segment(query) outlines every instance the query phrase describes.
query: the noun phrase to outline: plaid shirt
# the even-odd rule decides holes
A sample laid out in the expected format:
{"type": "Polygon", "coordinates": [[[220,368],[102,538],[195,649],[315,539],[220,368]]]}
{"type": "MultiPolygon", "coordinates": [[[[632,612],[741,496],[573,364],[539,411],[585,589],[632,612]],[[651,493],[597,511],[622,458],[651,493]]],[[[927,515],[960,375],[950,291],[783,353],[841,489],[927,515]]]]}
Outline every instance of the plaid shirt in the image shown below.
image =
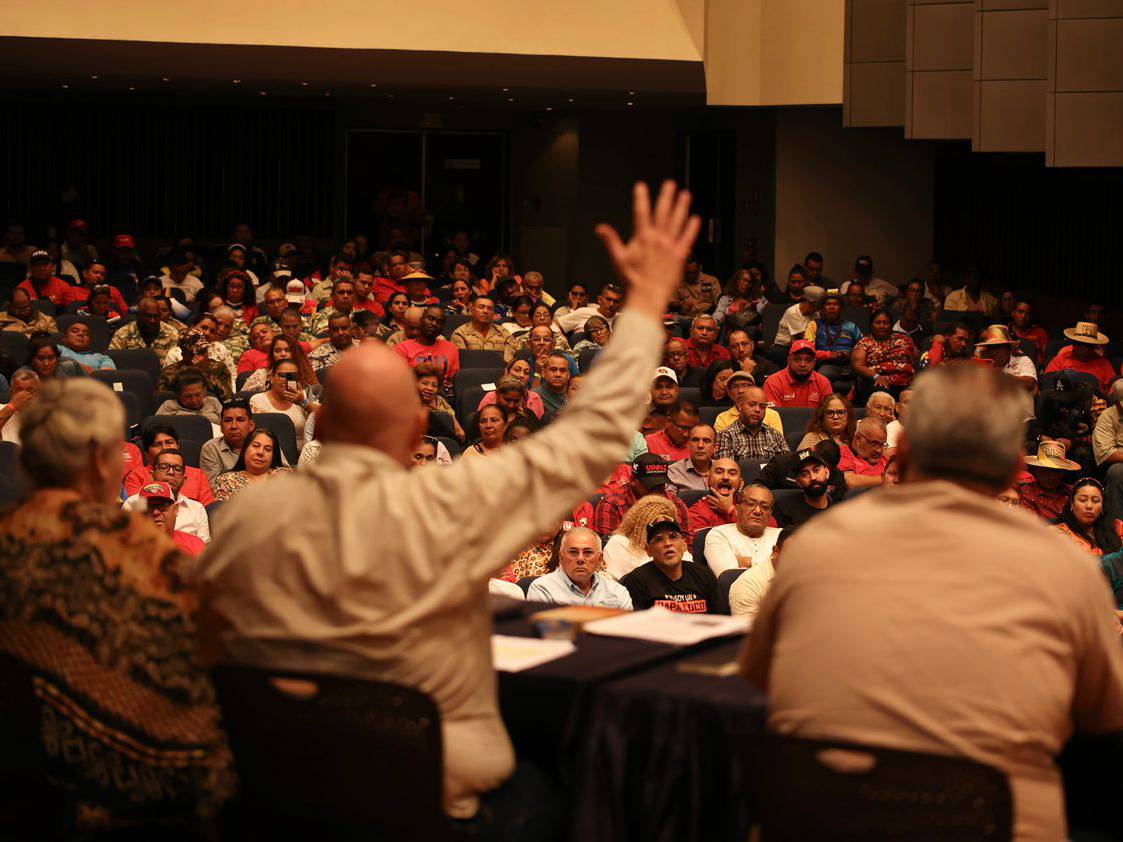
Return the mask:
{"type": "Polygon", "coordinates": [[[751,431],[742,423],[735,423],[724,429],[719,435],[715,458],[724,458],[738,461],[748,458],[767,463],[776,453],[789,452],[790,449],[784,436],[763,422],[756,431],[751,431]]]}
{"type": "MultiPolygon", "coordinates": [[[[591,527],[599,534],[603,536],[611,535],[619,526],[625,515],[638,499],[628,484],[622,490],[607,494],[596,506],[591,527]]],[[[675,506],[677,520],[685,535],[688,528],[688,511],[683,501],[671,491],[665,489],[664,494],[675,506]]]]}

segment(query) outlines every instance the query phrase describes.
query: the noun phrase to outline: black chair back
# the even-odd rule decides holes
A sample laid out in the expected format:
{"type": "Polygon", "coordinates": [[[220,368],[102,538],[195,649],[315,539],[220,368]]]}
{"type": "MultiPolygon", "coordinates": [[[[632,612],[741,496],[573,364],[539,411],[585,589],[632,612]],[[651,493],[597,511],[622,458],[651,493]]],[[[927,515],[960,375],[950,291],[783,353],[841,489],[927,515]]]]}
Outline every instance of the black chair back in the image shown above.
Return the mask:
{"type": "Polygon", "coordinates": [[[814,414],[814,409],[791,407],[775,407],[780,417],[785,434],[790,434],[798,432],[801,439],[806,430],[807,426],[814,414]]]}
{"type": "Polygon", "coordinates": [[[461,367],[472,369],[502,370],[504,363],[503,350],[482,350],[460,349],[459,354],[461,367]]]}
{"type": "Polygon", "coordinates": [[[760,315],[762,338],[765,346],[770,346],[774,343],[778,329],[779,323],[784,313],[790,305],[782,303],[770,303],[765,306],[760,315]]]}
{"type": "Polygon", "coordinates": [[[192,415],[153,415],[146,418],[142,423],[142,432],[157,424],[165,424],[173,428],[176,433],[182,449],[185,438],[200,442],[205,442],[214,437],[211,423],[200,416],[192,415]]]}
{"type": "Polygon", "coordinates": [[[722,571],[717,580],[719,592],[727,609],[729,605],[729,596],[731,588],[734,582],[745,572],[746,568],[736,568],[722,571]]]}
{"type": "Polygon", "coordinates": [[[860,745],[830,740],[815,740],[769,734],[752,737],[748,747],[755,817],[763,840],[910,840],[1010,840],[1012,831],[1012,803],[1009,782],[1003,772],[968,759],[860,745]]]}
{"type": "Polygon", "coordinates": [[[476,412],[480,402],[486,393],[481,384],[467,387],[456,393],[454,409],[458,419],[462,425],[467,424],[471,416],[476,412]]]}
{"type": "Polygon", "coordinates": [[[110,350],[106,353],[114,362],[119,370],[138,370],[146,372],[151,380],[150,393],[159,382],[161,369],[159,357],[152,351],[148,349],[128,349],[126,350],[110,350]]]}
{"type": "Polygon", "coordinates": [[[143,418],[147,417],[147,413],[142,412],[141,398],[137,395],[131,392],[125,391],[116,391],[115,393],[121,402],[126,414],[126,430],[140,423],[143,418]]]}
{"type": "Polygon", "coordinates": [[[741,475],[746,486],[760,479],[763,466],[759,459],[744,459],[737,463],[741,471],[741,475]]]}
{"type": "Polygon", "coordinates": [[[17,366],[23,365],[27,357],[29,339],[23,334],[13,330],[1,330],[0,335],[0,350],[10,356],[17,366]]]}
{"type": "Polygon", "coordinates": [[[465,314],[448,314],[443,334],[445,338],[450,337],[454,331],[463,325],[469,323],[471,320],[470,316],[465,314]]]}
{"type": "Polygon", "coordinates": [[[688,509],[689,508],[710,493],[706,490],[686,489],[678,491],[678,495],[688,509]]]}
{"type": "Polygon", "coordinates": [[[706,537],[712,527],[705,527],[697,532],[692,542],[691,553],[693,561],[703,566],[708,566],[704,550],[706,537]]]}
{"type": "Polygon", "coordinates": [[[213,670],[213,677],[240,780],[244,825],[257,833],[279,829],[283,838],[422,840],[448,838],[449,826],[441,811],[442,773],[440,716],[432,699],[417,690],[377,681],[332,675],[273,670],[222,664],[213,670]]]}
{"type": "Polygon", "coordinates": [[[446,448],[452,458],[455,458],[461,455],[462,451],[462,446],[454,437],[438,436],[437,438],[446,448]]]}
{"type": "Polygon", "coordinates": [[[527,576],[519,579],[517,583],[522,590],[525,597],[528,594],[529,588],[534,581],[539,577],[536,576],[527,576]]]}
{"type": "Polygon", "coordinates": [[[427,435],[438,438],[455,438],[455,428],[453,422],[452,416],[444,412],[430,411],[428,415],[429,419],[427,431],[427,435]]]}
{"type": "Polygon", "coordinates": [[[584,374],[588,372],[592,366],[597,354],[602,350],[598,348],[587,348],[578,353],[578,366],[581,373],[584,374]]]}
{"type": "Polygon", "coordinates": [[[690,386],[688,387],[681,387],[679,391],[679,397],[678,399],[680,403],[689,403],[697,407],[701,404],[702,392],[699,387],[690,386]]]}
{"type": "Polygon", "coordinates": [[[27,477],[19,460],[20,446],[12,442],[0,441],[0,475],[7,479],[12,485],[17,497],[22,497],[27,491],[30,485],[27,477]]]}
{"type": "Polygon", "coordinates": [[[144,418],[153,414],[156,407],[152,404],[153,392],[156,383],[150,380],[149,372],[138,369],[119,369],[115,370],[102,370],[91,372],[89,376],[106,384],[116,392],[130,392],[137,397],[139,404],[140,418],[144,418]]]}
{"type": "MultiPolygon", "coordinates": [[[[298,464],[299,454],[297,443],[298,433],[292,420],[289,416],[283,413],[258,413],[254,412],[253,418],[257,426],[270,430],[276,435],[288,465],[294,467],[298,464]]],[[[304,431],[300,430],[298,435],[303,436],[304,431]]]]}

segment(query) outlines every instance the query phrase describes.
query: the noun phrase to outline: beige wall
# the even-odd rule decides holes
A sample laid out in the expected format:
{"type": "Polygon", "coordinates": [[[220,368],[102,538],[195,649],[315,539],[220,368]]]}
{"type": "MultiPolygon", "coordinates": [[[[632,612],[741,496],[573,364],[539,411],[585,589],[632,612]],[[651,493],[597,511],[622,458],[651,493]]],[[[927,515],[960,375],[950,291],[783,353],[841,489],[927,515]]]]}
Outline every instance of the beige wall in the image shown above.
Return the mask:
{"type": "Polygon", "coordinates": [[[933,146],[928,142],[904,141],[899,129],[842,128],[840,108],[791,108],[777,111],[776,168],[775,266],[777,280],[784,285],[788,269],[812,249],[825,254],[824,274],[839,282],[848,278],[857,254],[871,254],[878,275],[897,284],[920,272],[923,262],[931,258],[933,246],[933,146]]]}
{"type": "Polygon", "coordinates": [[[845,0],[707,0],[705,51],[708,105],[838,104],[842,101],[845,0]]]}
{"type": "Polygon", "coordinates": [[[477,0],[468,6],[458,0],[427,0],[423,3],[404,3],[397,0],[332,0],[314,5],[303,0],[245,0],[234,4],[221,0],[174,0],[154,3],[149,0],[114,0],[113,4],[77,3],[72,0],[45,0],[32,4],[6,4],[0,34],[10,36],[221,44],[254,44],[369,49],[420,50],[659,59],[697,61],[702,57],[679,8],[697,0],[569,0],[563,3],[520,0],[477,0]]]}

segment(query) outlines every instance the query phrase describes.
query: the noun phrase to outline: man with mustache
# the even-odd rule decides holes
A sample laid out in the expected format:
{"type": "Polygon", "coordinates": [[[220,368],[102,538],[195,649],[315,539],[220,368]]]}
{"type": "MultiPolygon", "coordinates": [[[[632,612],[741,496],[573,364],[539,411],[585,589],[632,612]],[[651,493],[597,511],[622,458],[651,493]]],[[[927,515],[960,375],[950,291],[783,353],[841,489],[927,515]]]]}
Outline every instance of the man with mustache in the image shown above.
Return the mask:
{"type": "Polygon", "coordinates": [[[717,575],[728,569],[750,568],[762,565],[770,559],[781,529],[769,526],[773,511],[773,493],[762,483],[755,483],[738,491],[735,495],[735,519],[732,523],[716,526],[707,535],[705,543],[705,558],[712,572],[717,575]]]}
{"type": "Polygon", "coordinates": [[[797,451],[792,461],[790,475],[802,491],[802,495],[788,497],[777,502],[773,509],[773,516],[780,527],[798,527],[814,516],[826,510],[832,503],[828,490],[830,471],[825,461],[812,449],[797,451]]]}
{"type": "Polygon", "coordinates": [[[789,351],[787,367],[768,377],[765,381],[763,389],[769,404],[774,407],[817,408],[819,404],[833,393],[833,387],[828,379],[814,370],[816,359],[815,343],[800,338],[792,343],[789,351]]]}
{"type": "Polygon", "coordinates": [[[680,613],[718,613],[721,601],[716,579],[708,567],[683,560],[687,544],[678,522],[671,520],[658,520],[649,525],[646,530],[647,540],[646,551],[652,559],[624,576],[620,582],[630,593],[634,610],[643,610],[656,606],[680,613]]]}
{"type": "Polygon", "coordinates": [[[602,564],[601,542],[598,535],[589,527],[577,526],[564,533],[558,550],[559,568],[536,578],[527,592],[526,600],[565,605],[578,605],[631,610],[632,602],[627,589],[607,576],[596,573],[602,564]]]}
{"type": "Polygon", "coordinates": [[[688,508],[688,538],[692,541],[694,537],[701,529],[735,523],[737,516],[735,500],[743,485],[740,468],[734,460],[726,458],[713,459],[707,481],[709,494],[688,508]]]}

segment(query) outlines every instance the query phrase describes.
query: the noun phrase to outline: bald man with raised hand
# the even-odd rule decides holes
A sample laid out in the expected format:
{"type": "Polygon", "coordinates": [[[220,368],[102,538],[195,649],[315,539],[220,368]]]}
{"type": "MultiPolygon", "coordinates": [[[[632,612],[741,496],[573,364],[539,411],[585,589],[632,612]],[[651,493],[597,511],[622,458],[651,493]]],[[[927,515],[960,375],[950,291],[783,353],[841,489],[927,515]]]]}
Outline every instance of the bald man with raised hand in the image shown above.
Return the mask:
{"type": "Polygon", "coordinates": [[[227,504],[214,529],[212,550],[200,564],[207,618],[202,624],[204,641],[234,661],[362,675],[416,687],[432,696],[440,709],[444,736],[444,807],[451,817],[474,817],[481,797],[501,785],[515,768],[512,749],[499,714],[489,641],[492,625],[487,605],[487,581],[519,550],[553,527],[624,460],[646,404],[647,387],[664,339],[662,319],[700,224],[689,212],[690,195],[667,181],[653,207],[645,185],[634,188],[634,237],[626,243],[606,224],[596,228],[628,290],[628,306],[616,322],[615,336],[564,413],[549,427],[482,460],[458,462],[442,470],[407,472],[415,446],[427,427],[429,413],[419,402],[411,370],[393,350],[371,342],[344,355],[329,381],[316,432],[323,445],[318,461],[300,472],[248,489],[227,504]],[[286,524],[285,528],[261,531],[261,522],[286,524]]]}

